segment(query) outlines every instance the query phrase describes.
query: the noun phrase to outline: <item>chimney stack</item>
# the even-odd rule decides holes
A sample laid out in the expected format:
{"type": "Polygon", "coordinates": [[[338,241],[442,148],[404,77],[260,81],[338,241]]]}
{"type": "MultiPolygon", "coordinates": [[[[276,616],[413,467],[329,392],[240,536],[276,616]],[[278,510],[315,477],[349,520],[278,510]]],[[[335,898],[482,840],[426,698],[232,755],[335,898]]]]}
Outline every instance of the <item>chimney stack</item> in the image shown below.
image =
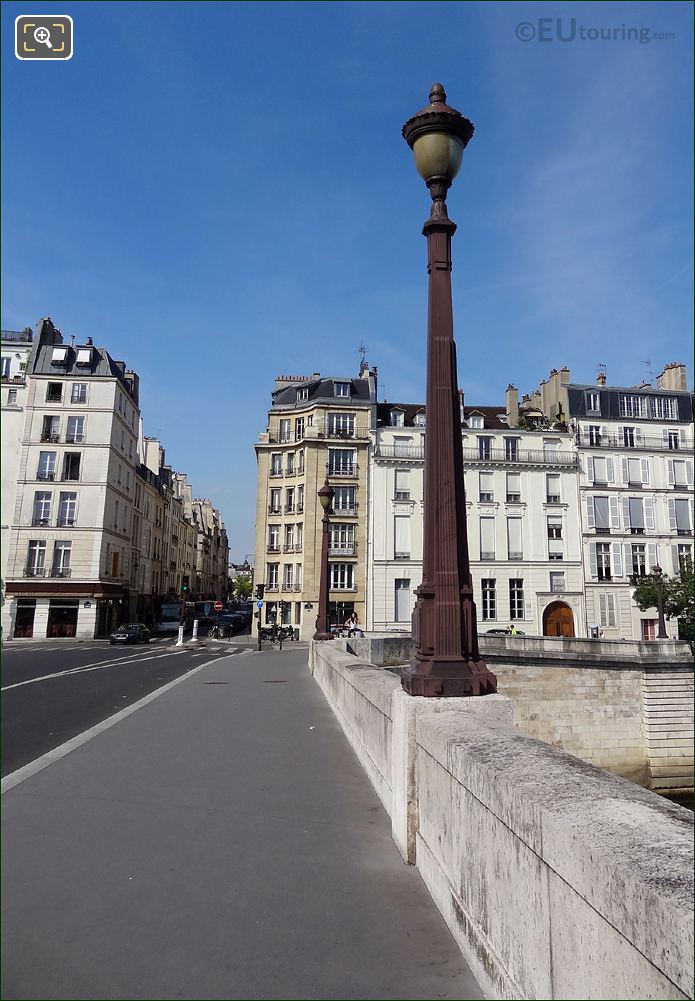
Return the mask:
{"type": "Polygon", "coordinates": [[[514,385],[510,383],[507,388],[505,395],[505,406],[508,426],[516,428],[518,425],[519,414],[518,395],[518,390],[514,385]]]}
{"type": "Polygon", "coordinates": [[[662,373],[656,378],[657,389],[683,392],[687,392],[687,385],[686,368],[685,364],[673,362],[666,365],[662,373]]]}

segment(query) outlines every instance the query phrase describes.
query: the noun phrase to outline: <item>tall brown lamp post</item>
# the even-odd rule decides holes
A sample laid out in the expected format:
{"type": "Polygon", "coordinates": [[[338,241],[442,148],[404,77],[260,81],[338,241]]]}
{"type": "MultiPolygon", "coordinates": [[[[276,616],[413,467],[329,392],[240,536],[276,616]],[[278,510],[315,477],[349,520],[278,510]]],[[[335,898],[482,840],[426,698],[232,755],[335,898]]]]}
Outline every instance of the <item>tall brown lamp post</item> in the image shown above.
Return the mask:
{"type": "Polygon", "coordinates": [[[409,694],[430,697],[475,696],[496,692],[496,679],[480,658],[467,539],[461,424],[451,293],[451,239],[457,227],[447,216],[446,194],[460,167],[463,151],[473,134],[474,125],[447,104],[443,85],[436,83],[429,92],[430,104],[405,123],[402,133],[414,153],[416,167],[426,183],[433,202],[430,216],[422,232],[427,237],[429,278],[425,458],[423,575],[413,615],[414,661],[403,671],[402,686],[409,694]]]}
{"type": "Polygon", "coordinates": [[[668,639],[668,634],[666,630],[664,610],[663,589],[663,570],[658,564],[651,569],[655,584],[657,600],[657,606],[658,624],[657,639],[668,639]]]}
{"type": "Polygon", "coordinates": [[[332,638],[330,630],[329,602],[330,572],[328,559],[329,551],[329,512],[332,507],[335,492],[326,479],[324,484],[318,492],[318,496],[323,510],[321,559],[320,568],[319,605],[316,621],[316,630],[313,637],[314,640],[328,640],[332,638]]]}

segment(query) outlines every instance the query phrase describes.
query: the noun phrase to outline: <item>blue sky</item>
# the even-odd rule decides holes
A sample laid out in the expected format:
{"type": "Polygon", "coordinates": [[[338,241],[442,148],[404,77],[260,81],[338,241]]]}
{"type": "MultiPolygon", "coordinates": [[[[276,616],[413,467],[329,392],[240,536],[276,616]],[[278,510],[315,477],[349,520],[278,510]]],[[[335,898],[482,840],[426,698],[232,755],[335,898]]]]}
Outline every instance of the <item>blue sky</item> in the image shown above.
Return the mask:
{"type": "Polygon", "coordinates": [[[592,381],[601,362],[612,384],[638,384],[650,359],[655,375],[668,361],[691,360],[692,245],[691,158],[693,7],[687,3],[225,3],[3,3],[3,327],[20,328],[50,314],[66,335],[91,336],[140,373],[146,433],[160,435],[173,467],[187,471],[197,495],[209,496],[222,508],[235,559],[252,552],[256,481],[253,442],[263,428],[273,380],[278,373],[356,373],[360,340],[379,369],[383,399],[423,400],[426,296],[425,242],[420,234],[429,199],[399,132],[405,119],[425,104],[432,81],[443,81],[450,101],[477,125],[448,204],[459,228],[454,243],[454,305],[460,381],[468,403],[500,403],[508,381],[529,392],[552,367],[570,366],[573,381],[592,381]],[[75,26],[75,55],[68,63],[22,63],[13,57],[13,19],[20,13],[71,13],[75,26]],[[623,29],[648,29],[651,41],[591,39],[594,29],[623,29]],[[519,40],[516,26],[527,21],[537,33],[540,17],[549,42],[519,40]]]}

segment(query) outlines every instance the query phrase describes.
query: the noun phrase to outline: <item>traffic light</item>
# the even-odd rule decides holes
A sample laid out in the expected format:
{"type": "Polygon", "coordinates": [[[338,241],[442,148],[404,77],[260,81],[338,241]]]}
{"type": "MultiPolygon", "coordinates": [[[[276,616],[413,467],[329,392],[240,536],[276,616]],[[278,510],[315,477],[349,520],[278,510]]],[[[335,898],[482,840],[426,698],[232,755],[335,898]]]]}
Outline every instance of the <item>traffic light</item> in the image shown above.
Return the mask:
{"type": "Polygon", "coordinates": [[[265,584],[259,583],[256,588],[256,596],[258,600],[262,600],[264,592],[265,584]]]}
{"type": "Polygon", "coordinates": [[[188,593],[190,589],[190,575],[183,575],[182,580],[181,592],[184,594],[188,593]]]}

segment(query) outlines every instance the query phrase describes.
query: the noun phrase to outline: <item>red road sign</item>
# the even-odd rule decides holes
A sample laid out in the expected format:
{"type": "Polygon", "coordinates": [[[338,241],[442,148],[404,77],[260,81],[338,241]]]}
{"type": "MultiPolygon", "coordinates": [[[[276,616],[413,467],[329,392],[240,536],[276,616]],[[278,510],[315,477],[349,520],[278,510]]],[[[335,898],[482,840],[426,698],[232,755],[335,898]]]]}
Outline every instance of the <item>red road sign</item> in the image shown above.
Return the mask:
{"type": "Polygon", "coordinates": [[[222,611],[224,606],[222,602],[217,600],[214,604],[214,610],[217,611],[222,611]]]}

